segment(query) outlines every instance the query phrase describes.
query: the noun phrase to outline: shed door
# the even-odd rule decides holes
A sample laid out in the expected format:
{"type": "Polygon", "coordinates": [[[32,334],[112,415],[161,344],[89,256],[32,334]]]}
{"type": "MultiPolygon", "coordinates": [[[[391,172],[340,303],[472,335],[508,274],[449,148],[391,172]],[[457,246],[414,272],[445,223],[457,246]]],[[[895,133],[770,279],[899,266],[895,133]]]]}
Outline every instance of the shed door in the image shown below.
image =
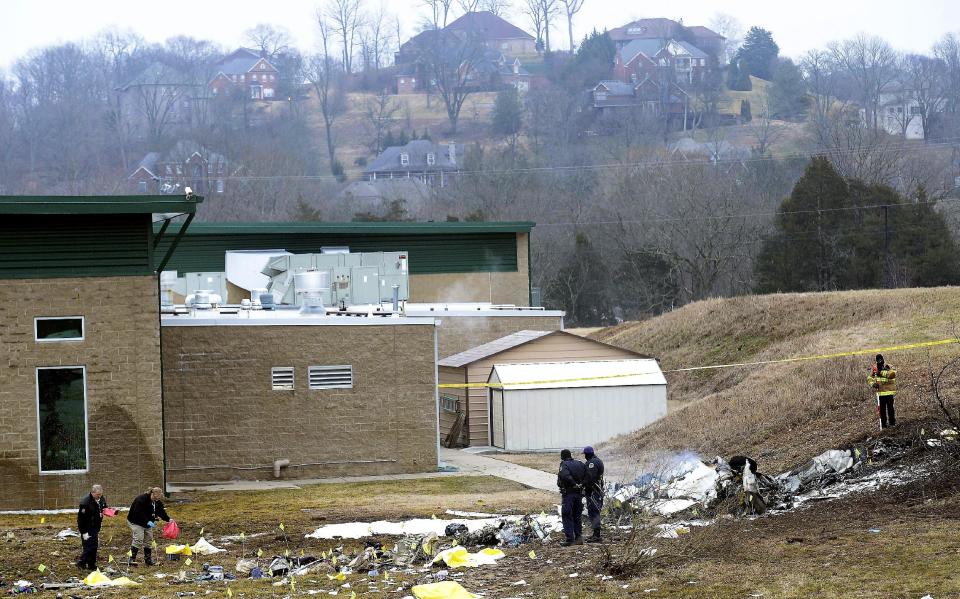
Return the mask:
{"type": "Polygon", "coordinates": [[[492,446],[500,448],[505,448],[504,443],[504,416],[503,393],[502,389],[491,389],[490,412],[490,418],[491,442],[492,446]]]}

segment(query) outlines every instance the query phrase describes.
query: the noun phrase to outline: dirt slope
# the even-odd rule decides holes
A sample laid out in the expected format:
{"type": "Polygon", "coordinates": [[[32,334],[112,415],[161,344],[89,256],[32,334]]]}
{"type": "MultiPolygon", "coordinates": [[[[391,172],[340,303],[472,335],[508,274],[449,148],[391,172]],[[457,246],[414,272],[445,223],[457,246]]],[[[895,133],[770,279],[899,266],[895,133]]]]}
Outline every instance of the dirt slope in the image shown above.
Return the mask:
{"type": "MultiPolygon", "coordinates": [[[[879,432],[873,393],[865,384],[873,355],[814,361],[667,374],[669,399],[686,402],[685,406],[651,427],[608,442],[605,453],[614,461],[633,464],[657,451],[693,451],[706,456],[742,453],[757,458],[767,473],[796,466],[825,449],[840,447],[879,432]]],[[[594,333],[593,338],[656,356],[665,370],[692,366],[735,363],[857,350],[960,336],[960,287],[805,294],[781,294],[701,301],[648,321],[626,323],[594,333]]],[[[899,385],[897,404],[898,422],[907,425],[923,418],[940,416],[929,395],[929,364],[937,370],[960,353],[960,345],[947,345],[929,349],[885,352],[886,359],[897,369],[899,385]]],[[[948,391],[958,391],[960,376],[950,373],[945,378],[948,391]]]]}

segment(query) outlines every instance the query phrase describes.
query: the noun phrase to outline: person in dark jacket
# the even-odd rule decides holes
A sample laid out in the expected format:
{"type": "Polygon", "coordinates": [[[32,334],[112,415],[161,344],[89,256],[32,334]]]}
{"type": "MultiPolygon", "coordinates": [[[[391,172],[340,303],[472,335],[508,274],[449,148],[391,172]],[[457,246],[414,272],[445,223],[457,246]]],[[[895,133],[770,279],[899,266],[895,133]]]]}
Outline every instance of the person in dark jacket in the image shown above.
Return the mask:
{"type": "Polygon", "coordinates": [[[596,456],[592,446],[588,446],[583,449],[586,464],[585,495],[588,515],[592,530],[592,535],[586,542],[596,543],[601,541],[601,511],[604,499],[604,463],[596,456]]]}
{"type": "Polygon", "coordinates": [[[143,494],[136,497],[132,503],[127,518],[132,535],[132,540],[128,565],[136,567],[138,551],[142,548],[144,555],[144,561],[147,566],[153,566],[152,554],[153,530],[158,519],[168,523],[171,519],[166,512],[162,503],[163,491],[158,487],[153,487],[143,494]]]}
{"type": "Polygon", "coordinates": [[[101,485],[93,485],[90,492],[80,502],[77,517],[77,528],[80,533],[82,542],[82,552],[77,564],[78,569],[95,570],[96,566],[98,547],[98,538],[103,518],[103,511],[108,506],[103,495],[103,489],[101,485]]]}
{"type": "Polygon", "coordinates": [[[573,459],[569,448],[561,451],[561,463],[558,474],[557,483],[561,493],[562,501],[561,513],[565,539],[562,546],[569,546],[575,544],[583,544],[582,533],[583,492],[586,475],[586,468],[583,462],[573,459]]]}

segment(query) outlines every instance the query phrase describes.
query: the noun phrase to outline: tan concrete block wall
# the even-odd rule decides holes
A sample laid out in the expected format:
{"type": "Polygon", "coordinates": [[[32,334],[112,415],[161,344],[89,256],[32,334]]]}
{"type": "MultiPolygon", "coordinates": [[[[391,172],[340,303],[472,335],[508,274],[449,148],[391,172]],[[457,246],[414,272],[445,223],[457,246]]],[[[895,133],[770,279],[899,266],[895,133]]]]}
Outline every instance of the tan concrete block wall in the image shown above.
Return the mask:
{"type": "Polygon", "coordinates": [[[436,317],[441,323],[438,333],[439,358],[441,359],[523,330],[541,330],[550,331],[562,329],[562,316],[536,316],[537,311],[531,311],[528,316],[448,316],[441,312],[436,312],[436,317]]]}
{"type": "Polygon", "coordinates": [[[4,280],[0,286],[0,441],[0,509],[74,507],[95,482],[103,485],[110,505],[125,505],[150,485],[163,485],[162,454],[160,349],[157,280],[153,276],[54,279],[4,280]],[[82,365],[87,367],[87,426],[89,442],[88,474],[39,475],[36,384],[36,367],[82,365]],[[37,343],[34,339],[34,317],[85,316],[86,340],[77,342],[37,343]]]}
{"type": "Polygon", "coordinates": [[[410,301],[422,303],[467,302],[490,302],[496,304],[510,304],[520,306],[528,306],[530,302],[529,295],[529,274],[528,247],[529,235],[525,233],[517,233],[517,272],[492,272],[437,274],[419,274],[410,276],[410,301]]]}
{"type": "Polygon", "coordinates": [[[272,478],[272,462],[277,459],[289,459],[293,466],[282,471],[282,478],[304,478],[436,471],[437,447],[434,325],[390,326],[279,326],[163,327],[164,399],[168,479],[173,483],[272,478]],[[307,380],[309,365],[353,365],[354,388],[309,391],[307,380]],[[271,368],[277,366],[295,367],[295,385],[293,391],[272,391],[271,368]]]}

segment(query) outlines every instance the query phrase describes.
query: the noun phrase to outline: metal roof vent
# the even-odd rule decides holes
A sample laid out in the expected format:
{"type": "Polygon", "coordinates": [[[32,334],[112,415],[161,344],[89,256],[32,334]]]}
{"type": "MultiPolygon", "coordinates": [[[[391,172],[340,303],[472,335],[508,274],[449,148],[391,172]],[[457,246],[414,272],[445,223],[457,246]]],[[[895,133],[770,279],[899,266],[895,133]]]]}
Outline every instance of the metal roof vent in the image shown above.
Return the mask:
{"type": "Polygon", "coordinates": [[[329,271],[311,270],[294,274],[296,292],[302,297],[300,314],[325,314],[326,312],[323,299],[324,295],[329,289],[330,285],[329,280],[329,271]]]}
{"type": "Polygon", "coordinates": [[[210,310],[215,306],[219,306],[222,302],[222,297],[210,290],[197,290],[195,293],[187,297],[185,301],[186,305],[197,310],[210,310]]]}

